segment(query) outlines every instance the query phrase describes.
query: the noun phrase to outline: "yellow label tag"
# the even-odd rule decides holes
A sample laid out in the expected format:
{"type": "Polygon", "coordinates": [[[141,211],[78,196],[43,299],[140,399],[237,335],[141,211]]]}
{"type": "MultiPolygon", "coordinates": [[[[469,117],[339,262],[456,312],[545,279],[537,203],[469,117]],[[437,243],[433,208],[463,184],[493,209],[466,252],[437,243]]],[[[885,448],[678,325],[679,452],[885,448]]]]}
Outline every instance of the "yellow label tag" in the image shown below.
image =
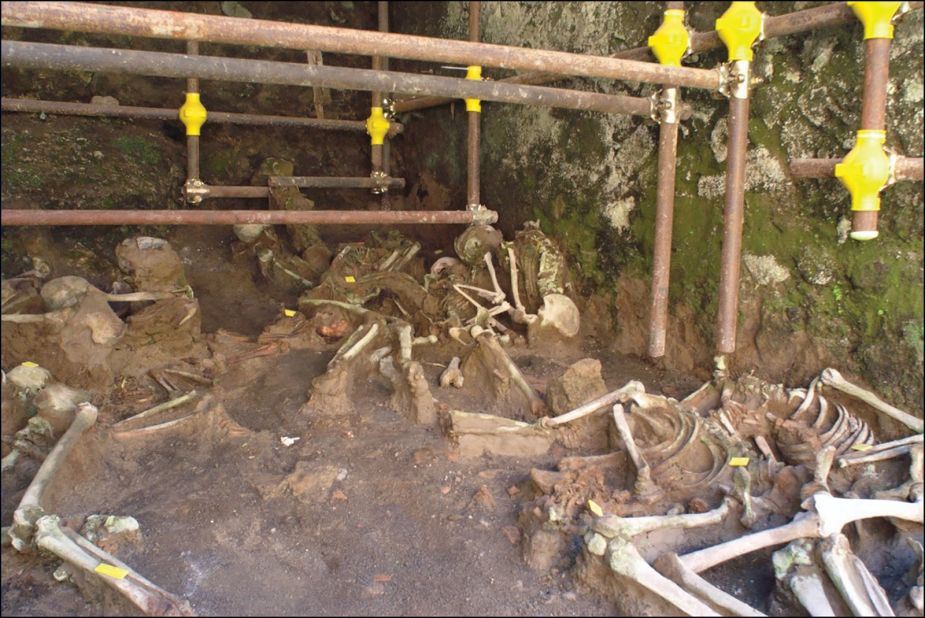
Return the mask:
{"type": "Polygon", "coordinates": [[[115,579],[123,579],[128,575],[128,570],[105,563],[101,563],[95,567],[94,572],[111,577],[115,579]]]}
{"type": "Polygon", "coordinates": [[[589,509],[594,515],[599,516],[603,516],[603,511],[601,507],[594,501],[589,499],[587,504],[589,509]]]}
{"type": "Polygon", "coordinates": [[[356,281],[355,277],[352,275],[346,275],[344,278],[345,282],[350,283],[355,283],[356,281]]]}
{"type": "Polygon", "coordinates": [[[749,461],[749,457],[732,457],[729,462],[729,466],[734,467],[743,467],[748,465],[749,461]]]}
{"type": "Polygon", "coordinates": [[[34,368],[40,366],[36,363],[31,361],[26,361],[20,364],[24,367],[30,368],[34,368]]]}
{"type": "Polygon", "coordinates": [[[872,447],[871,445],[863,443],[857,443],[850,446],[851,450],[858,451],[866,451],[871,449],[872,447]]]}
{"type": "Polygon", "coordinates": [[[284,308],[283,313],[285,317],[293,317],[298,313],[294,310],[289,309],[285,309],[284,308]]]}

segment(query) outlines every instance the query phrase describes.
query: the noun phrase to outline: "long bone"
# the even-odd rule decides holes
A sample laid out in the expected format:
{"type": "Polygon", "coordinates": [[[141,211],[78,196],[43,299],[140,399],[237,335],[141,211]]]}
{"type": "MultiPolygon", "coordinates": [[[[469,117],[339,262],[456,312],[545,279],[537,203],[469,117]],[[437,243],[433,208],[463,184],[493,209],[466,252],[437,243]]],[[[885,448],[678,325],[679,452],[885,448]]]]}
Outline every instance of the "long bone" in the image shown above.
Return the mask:
{"type": "Polygon", "coordinates": [[[887,459],[905,454],[911,451],[914,445],[923,443],[923,433],[908,437],[880,444],[872,447],[863,451],[850,452],[845,454],[838,459],[839,467],[844,467],[855,464],[872,462],[887,459]]]}
{"type": "Polygon", "coordinates": [[[828,574],[843,598],[855,616],[895,616],[885,592],[864,564],[851,550],[847,538],[839,533],[822,541],[822,560],[828,574]]]}
{"type": "Polygon", "coordinates": [[[876,410],[903,424],[919,433],[925,432],[925,420],[915,417],[883,401],[872,392],[855,385],[848,381],[836,370],[832,368],[827,368],[820,374],[819,378],[824,385],[834,388],[866,403],[876,410]]]}
{"type": "Polygon", "coordinates": [[[497,300],[493,301],[496,305],[507,298],[499,285],[494,267],[491,252],[486,252],[483,257],[490,275],[490,276],[497,300]]]}
{"type": "Polygon", "coordinates": [[[812,617],[837,616],[836,612],[829,600],[826,590],[826,576],[814,559],[813,555],[816,542],[809,539],[798,539],[773,554],[772,559],[776,578],[780,584],[789,588],[802,606],[812,617]]]}
{"type": "Polygon", "coordinates": [[[713,585],[686,567],[675,552],[668,552],[660,556],[654,561],[653,565],[659,572],[718,610],[738,616],[764,617],[765,615],[713,585]]]}
{"type": "Polygon", "coordinates": [[[891,499],[906,500],[910,498],[916,501],[920,500],[925,492],[925,456],[925,447],[921,444],[915,444],[910,446],[910,466],[909,470],[910,476],[909,480],[894,488],[875,492],[874,497],[878,499],[891,499]]]}
{"type": "Polygon", "coordinates": [[[837,533],[849,522],[876,517],[893,517],[919,523],[923,522],[922,500],[913,503],[890,500],[836,498],[824,492],[819,492],[812,497],[814,511],[807,511],[797,514],[791,522],[779,527],[751,534],[681,556],[681,560],[692,570],[698,573],[731,559],[766,547],[784,544],[799,538],[825,538],[837,533]]]}
{"type": "Polygon", "coordinates": [[[544,427],[556,427],[610,407],[617,403],[625,403],[633,393],[645,393],[645,387],[641,382],[632,380],[619,389],[606,394],[565,413],[555,417],[542,417],[538,423],[544,427]]]}
{"type": "Polygon", "coordinates": [[[60,517],[53,515],[48,515],[37,519],[35,541],[37,546],[53,554],[84,573],[91,578],[99,580],[106,585],[121,594],[143,613],[149,615],[182,616],[196,616],[187,602],[158,587],[112,555],[102,550],[71,530],[60,525],[60,517]],[[100,574],[94,570],[102,564],[114,566],[127,572],[120,578],[100,574]]]}
{"type": "Polygon", "coordinates": [[[13,515],[13,524],[10,534],[13,546],[20,552],[28,552],[35,522],[45,514],[41,502],[46,489],[67,457],[74,448],[82,434],[96,422],[98,411],[96,407],[85,402],[78,405],[73,421],[43,462],[23,496],[13,515]]]}
{"type": "Polygon", "coordinates": [[[729,510],[729,498],[719,508],[700,514],[638,517],[625,518],[611,515],[597,518],[592,525],[592,529],[602,536],[610,539],[607,545],[607,563],[613,571],[630,579],[669,602],[687,615],[696,616],[719,616],[717,612],[661,574],[646,562],[631,541],[634,536],[664,528],[691,528],[721,523],[729,510]]]}
{"type": "Polygon", "coordinates": [[[514,321],[521,324],[530,324],[538,319],[537,315],[528,314],[524,305],[522,304],[519,293],[518,272],[516,262],[516,256],[512,247],[508,247],[507,250],[510,266],[510,271],[512,290],[512,295],[514,302],[514,307],[510,315],[514,321]]]}
{"type": "Polygon", "coordinates": [[[661,494],[661,490],[651,480],[651,469],[637,448],[630,429],[624,414],[624,410],[622,404],[615,404],[612,409],[617,430],[623,442],[637,473],[634,488],[638,495],[648,497],[661,494]]]}
{"type": "Polygon", "coordinates": [[[491,332],[475,325],[471,331],[473,338],[492,353],[504,366],[508,371],[514,384],[529,401],[531,410],[535,415],[539,415],[546,407],[543,400],[526,380],[516,365],[504,350],[491,332]]]}

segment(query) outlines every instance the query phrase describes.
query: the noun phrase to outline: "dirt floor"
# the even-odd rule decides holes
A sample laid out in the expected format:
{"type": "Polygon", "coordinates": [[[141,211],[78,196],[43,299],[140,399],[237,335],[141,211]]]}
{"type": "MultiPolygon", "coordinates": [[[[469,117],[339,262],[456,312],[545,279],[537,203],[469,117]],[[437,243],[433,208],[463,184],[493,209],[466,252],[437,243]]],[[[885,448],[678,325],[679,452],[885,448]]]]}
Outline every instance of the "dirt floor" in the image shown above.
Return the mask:
{"type": "MultiPolygon", "coordinates": [[[[575,590],[567,560],[545,574],[529,570],[522,557],[516,517],[531,466],[552,466],[566,451],[556,446],[547,456],[530,461],[485,455],[473,460],[461,459],[437,427],[417,426],[388,408],[389,390],[380,379],[354,385],[356,413],[342,417],[314,416],[301,411],[313,378],[323,373],[332,351],[298,350],[252,359],[223,374],[211,392],[232,421],[216,431],[208,424],[168,436],[139,439],[117,447],[94,441],[54,485],[48,507],[76,525],[92,512],[131,515],[139,521],[144,541],[119,549],[119,557],[160,586],[188,600],[201,615],[320,614],[349,615],[607,615],[614,610],[608,602],[575,590]],[[281,437],[298,438],[290,447],[282,444],[281,437]]],[[[230,262],[227,229],[202,232],[179,230],[170,238],[201,304],[203,332],[225,329],[253,337],[280,316],[280,303],[267,296],[252,264],[230,262]]],[[[102,606],[86,602],[72,585],[54,581],[55,562],[22,556],[8,547],[2,550],[3,615],[97,615],[102,606]]],[[[680,397],[699,385],[689,377],[660,372],[638,361],[611,354],[603,343],[588,337],[549,360],[522,346],[511,355],[538,389],[572,362],[589,355],[602,360],[605,383],[613,389],[631,379],[642,379],[652,391],[680,397]]],[[[100,408],[100,424],[111,423],[169,398],[162,388],[124,380],[100,408]]],[[[426,351],[423,364],[434,396],[448,407],[490,413],[484,402],[463,391],[438,388],[439,359],[446,363],[450,349],[426,351]]],[[[3,479],[2,522],[6,525],[38,465],[30,462],[3,479]]]]}

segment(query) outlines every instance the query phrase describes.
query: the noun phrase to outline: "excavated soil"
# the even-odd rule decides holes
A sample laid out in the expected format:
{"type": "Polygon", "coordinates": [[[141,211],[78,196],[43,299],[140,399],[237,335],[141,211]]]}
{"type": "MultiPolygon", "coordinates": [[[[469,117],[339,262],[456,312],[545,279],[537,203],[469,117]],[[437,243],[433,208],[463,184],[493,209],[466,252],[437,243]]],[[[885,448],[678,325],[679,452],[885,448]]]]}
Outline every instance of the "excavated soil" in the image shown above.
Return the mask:
{"type": "MultiPolygon", "coordinates": [[[[212,391],[212,410],[184,429],[132,440],[106,440],[105,426],[169,397],[131,380],[120,383],[100,410],[100,420],[52,487],[47,507],[77,525],[92,512],[131,515],[139,521],[144,540],[140,546],[120,549],[119,557],[153,582],[186,599],[200,615],[319,614],[350,615],[606,615],[613,606],[596,596],[576,591],[569,569],[580,550],[576,544],[551,571],[534,572],[524,563],[516,521],[531,467],[550,467],[567,452],[557,445],[546,456],[529,460],[491,456],[462,460],[437,427],[415,425],[387,407],[391,391],[382,380],[356,385],[355,413],[343,416],[314,416],[301,410],[313,378],[321,374],[333,352],[302,349],[252,359],[221,375],[212,391]],[[288,447],[281,437],[300,438],[288,447]]],[[[279,317],[280,305],[266,295],[252,265],[229,262],[230,231],[215,229],[204,233],[181,230],[170,237],[200,302],[204,333],[224,329],[253,337],[279,317]]],[[[510,351],[529,381],[540,389],[580,357],[600,358],[607,387],[614,389],[630,379],[642,379],[649,390],[680,398],[700,383],[683,375],[661,372],[636,360],[612,354],[603,342],[587,337],[551,356],[521,346],[510,351]]],[[[97,615],[101,607],[85,601],[73,586],[53,580],[56,562],[20,555],[8,547],[3,549],[2,608],[4,615],[97,615]]],[[[420,355],[431,388],[444,409],[491,412],[489,404],[475,392],[438,388],[439,373],[453,349],[434,347],[420,355]]],[[[2,516],[6,526],[38,464],[27,463],[3,479],[2,516]]],[[[165,419],[193,411],[191,404],[165,419]]]]}

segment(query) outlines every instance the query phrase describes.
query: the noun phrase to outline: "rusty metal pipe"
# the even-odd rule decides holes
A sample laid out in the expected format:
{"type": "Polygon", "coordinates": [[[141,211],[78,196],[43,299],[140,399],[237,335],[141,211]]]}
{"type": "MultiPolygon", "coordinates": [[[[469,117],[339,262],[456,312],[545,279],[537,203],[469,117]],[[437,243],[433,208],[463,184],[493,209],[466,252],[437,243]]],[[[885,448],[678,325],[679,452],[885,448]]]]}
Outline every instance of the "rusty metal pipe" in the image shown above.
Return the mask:
{"type": "MultiPolygon", "coordinates": [[[[178,110],[170,108],[159,108],[89,103],[79,103],[0,97],[0,111],[9,112],[40,113],[97,117],[110,117],[178,121],[178,110]]],[[[366,126],[364,121],[336,120],[224,112],[208,110],[208,123],[265,126],[286,126],[312,128],[322,130],[366,132],[366,126]]],[[[391,122],[389,135],[393,136],[403,131],[403,124],[391,122]]]]}
{"type": "MultiPolygon", "coordinates": [[[[843,1],[778,16],[766,16],[764,24],[764,35],[765,39],[812,31],[855,22],[856,18],[852,10],[843,1]]],[[[455,99],[439,97],[418,97],[397,102],[395,106],[396,112],[416,111],[451,103],[455,99]]],[[[690,39],[691,53],[697,53],[711,50],[724,46],[716,31],[693,32],[690,39]]],[[[501,82],[540,85],[551,83],[565,79],[562,75],[547,73],[532,72],[523,73],[500,80],[501,82]]],[[[642,61],[649,61],[653,60],[650,48],[646,46],[622,50],[608,56],[613,58],[642,61]]],[[[920,10],[925,3],[921,2],[909,2],[909,10],[920,10]]]]}
{"type": "Polygon", "coordinates": [[[647,98],[603,94],[562,89],[504,84],[445,77],[327,66],[204,56],[193,57],[181,54],[129,50],[80,47],[4,40],[1,45],[3,67],[35,68],[94,71],[182,78],[192,75],[204,79],[303,86],[319,86],[352,90],[379,90],[411,94],[435,94],[520,104],[649,116],[652,104],[647,98]]]}
{"type": "MultiPolygon", "coordinates": [[[[796,178],[821,178],[834,177],[834,168],[842,159],[795,159],[790,162],[790,174],[796,178]]],[[[895,181],[922,181],[925,168],[922,157],[915,158],[911,157],[897,157],[894,170],[895,181]]]]}
{"type": "Polygon", "coordinates": [[[266,211],[232,210],[54,210],[2,209],[2,226],[64,226],[121,225],[224,225],[247,224],[376,225],[493,223],[497,221],[497,213],[492,211],[471,212],[466,210],[450,211],[305,211],[270,210],[266,211]]]}
{"type": "Polygon", "coordinates": [[[741,258],[742,234],[744,223],[744,196],[749,104],[748,97],[740,98],[730,97],[729,104],[726,182],[725,189],[724,228],[719,289],[719,309],[716,346],[719,354],[730,354],[735,351],[741,258]]]}
{"type": "Polygon", "coordinates": [[[401,178],[385,178],[377,179],[366,177],[270,177],[267,184],[271,187],[329,188],[374,188],[384,185],[391,189],[400,189],[405,187],[405,180],[401,178]]]}
{"type": "MultiPolygon", "coordinates": [[[[194,180],[198,180],[200,176],[200,137],[197,135],[187,135],[187,181],[194,180]]],[[[191,77],[187,79],[187,93],[199,93],[199,78],[191,77]]],[[[196,41],[187,41],[186,48],[187,54],[191,56],[197,56],[199,53],[199,43],[196,41]]]]}
{"type": "MultiPolygon", "coordinates": [[[[389,33],[374,32],[312,25],[73,2],[16,2],[1,4],[0,19],[1,25],[185,40],[323,51],[374,56],[379,55],[430,62],[487,66],[517,70],[538,71],[717,90],[720,85],[720,71],[683,67],[673,67],[606,57],[389,33]]],[[[451,97],[459,93],[426,93],[412,92],[408,94],[440,94],[451,97]]],[[[383,83],[380,91],[388,90],[383,83]]]]}
{"type": "MultiPolygon", "coordinates": [[[[885,124],[887,97],[887,88],[889,80],[889,58],[892,39],[882,39],[877,38],[865,40],[865,58],[863,91],[860,130],[885,130],[885,124]]],[[[852,233],[875,232],[878,226],[878,211],[853,211],[852,228],[852,233]]]]}
{"type": "MultiPolygon", "coordinates": [[[[468,117],[467,148],[467,207],[471,209],[477,208],[480,204],[480,112],[471,111],[467,113],[468,117]]],[[[469,12],[469,41],[476,42],[480,41],[480,0],[470,0],[468,4],[469,12]]]]}
{"type": "Polygon", "coordinates": [[[676,171],[676,158],[679,124],[675,122],[664,122],[660,124],[659,134],[655,232],[653,256],[648,355],[652,358],[659,358],[665,355],[666,332],[668,319],[668,307],[675,185],[676,171]]]}

